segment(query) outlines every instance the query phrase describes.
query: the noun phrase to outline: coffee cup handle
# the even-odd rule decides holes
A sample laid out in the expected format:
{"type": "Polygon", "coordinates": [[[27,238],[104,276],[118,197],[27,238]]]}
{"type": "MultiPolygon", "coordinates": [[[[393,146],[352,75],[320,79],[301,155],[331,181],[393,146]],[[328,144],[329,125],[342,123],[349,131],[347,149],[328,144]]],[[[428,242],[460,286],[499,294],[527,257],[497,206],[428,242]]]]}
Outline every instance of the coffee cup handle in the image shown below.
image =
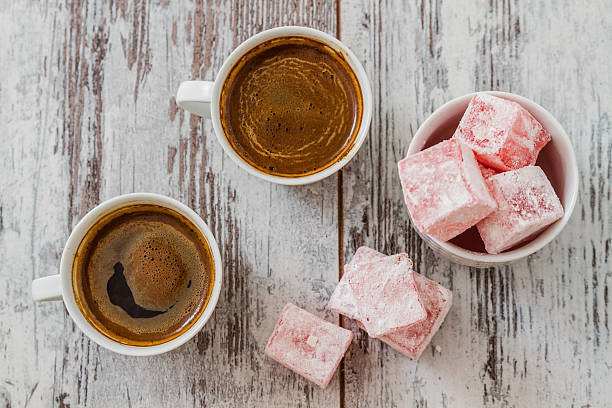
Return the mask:
{"type": "Polygon", "coordinates": [[[32,294],[33,300],[37,302],[45,301],[62,300],[61,282],[60,275],[58,274],[35,279],[32,283],[32,294]]]}
{"type": "Polygon", "coordinates": [[[207,118],[211,118],[211,112],[212,90],[214,82],[210,81],[185,81],[180,84],[176,97],[176,101],[177,105],[186,110],[192,114],[207,118]]]}

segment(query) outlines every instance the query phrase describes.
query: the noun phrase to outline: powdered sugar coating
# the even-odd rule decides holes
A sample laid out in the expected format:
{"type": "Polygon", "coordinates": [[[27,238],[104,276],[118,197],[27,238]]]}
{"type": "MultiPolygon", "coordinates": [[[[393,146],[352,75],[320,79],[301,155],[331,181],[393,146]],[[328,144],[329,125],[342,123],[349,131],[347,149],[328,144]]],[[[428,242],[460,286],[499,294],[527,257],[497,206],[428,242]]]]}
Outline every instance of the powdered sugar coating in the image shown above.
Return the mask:
{"type": "Polygon", "coordinates": [[[488,181],[490,190],[498,205],[498,209],[476,225],[484,242],[487,253],[496,254],[508,249],[524,241],[562,217],[565,212],[550,182],[540,167],[536,166],[529,166],[520,169],[503,173],[490,177],[488,181]]]}
{"type": "Polygon", "coordinates": [[[290,303],[288,303],[282,312],[279,320],[269,340],[265,350],[266,355],[279,363],[323,388],[327,386],[343,356],[351,343],[353,336],[353,332],[330,323],[290,303]]]}
{"type": "Polygon", "coordinates": [[[349,274],[348,282],[359,310],[360,319],[370,335],[376,337],[389,333],[400,328],[411,326],[423,320],[427,315],[421,303],[411,267],[411,262],[404,253],[400,255],[387,257],[371,262],[349,266],[349,274]]]}
{"type": "Polygon", "coordinates": [[[452,304],[452,292],[435,282],[415,272],[414,274],[421,301],[427,313],[427,317],[422,321],[408,328],[401,329],[379,338],[387,344],[401,353],[417,361],[422,353],[429,344],[433,336],[438,330],[445,318],[452,304]]]}
{"type": "MultiPolygon", "coordinates": [[[[426,319],[408,328],[402,329],[380,337],[379,339],[401,353],[417,361],[430,342],[431,339],[440,327],[452,305],[452,292],[439,284],[413,271],[420,299],[427,313],[426,319]]],[[[367,247],[359,247],[350,263],[356,266],[364,262],[385,258],[385,255],[367,247]]],[[[356,308],[353,295],[349,287],[344,298],[338,304],[350,305],[356,308]]],[[[362,323],[356,318],[358,324],[362,329],[366,330],[362,323]]],[[[341,309],[337,312],[347,315],[341,309]]]]}
{"type": "Polygon", "coordinates": [[[327,308],[352,319],[357,320],[361,318],[355,299],[348,283],[348,278],[349,274],[347,271],[347,265],[345,265],[343,275],[333,292],[327,305],[327,308]]]}
{"type": "MultiPolygon", "coordinates": [[[[356,251],[353,257],[348,265],[364,264],[363,263],[375,261],[388,256],[368,247],[360,246],[356,251]]],[[[403,261],[407,262],[412,269],[413,263],[406,253],[400,253],[402,254],[390,255],[393,256],[402,257],[403,261]]]]}
{"type": "Polygon", "coordinates": [[[501,173],[497,170],[489,167],[479,162],[478,161],[478,166],[480,171],[482,175],[485,180],[492,176],[501,173]]]}
{"type": "Polygon", "coordinates": [[[332,294],[326,308],[333,310],[354,320],[360,320],[361,318],[355,299],[348,283],[348,279],[352,270],[351,265],[358,263],[370,262],[379,258],[378,254],[383,255],[367,247],[360,247],[357,250],[352,259],[348,264],[344,265],[344,271],[343,275],[332,294]]]}
{"type": "MultiPolygon", "coordinates": [[[[352,265],[361,264],[374,261],[387,256],[367,247],[363,246],[358,248],[350,262],[344,266],[344,272],[342,277],[331,296],[327,306],[326,307],[352,319],[357,320],[361,320],[361,316],[354,296],[348,284],[348,280],[353,270],[352,265]]],[[[406,261],[411,269],[413,265],[411,260],[406,257],[406,261]]]]}
{"type": "Polygon", "coordinates": [[[471,149],[451,138],[418,153],[407,157],[398,163],[399,173],[406,204],[416,227],[441,241],[447,241],[474,225],[493,211],[496,205],[487,188],[471,149]]]}
{"type": "MultiPolygon", "coordinates": [[[[367,262],[375,261],[387,257],[387,255],[381,253],[375,250],[368,247],[363,246],[358,248],[350,263],[348,264],[362,264],[367,262]]],[[[409,262],[412,268],[413,265],[412,260],[411,260],[406,256],[406,261],[410,261],[409,262]]],[[[390,255],[393,256],[401,256],[405,254],[398,254],[396,255],[390,255]]]]}
{"type": "Polygon", "coordinates": [[[472,99],[453,137],[471,148],[479,161],[492,168],[502,171],[511,170],[534,164],[541,149],[551,140],[551,136],[535,118],[518,103],[484,93],[477,93],[472,99]]]}

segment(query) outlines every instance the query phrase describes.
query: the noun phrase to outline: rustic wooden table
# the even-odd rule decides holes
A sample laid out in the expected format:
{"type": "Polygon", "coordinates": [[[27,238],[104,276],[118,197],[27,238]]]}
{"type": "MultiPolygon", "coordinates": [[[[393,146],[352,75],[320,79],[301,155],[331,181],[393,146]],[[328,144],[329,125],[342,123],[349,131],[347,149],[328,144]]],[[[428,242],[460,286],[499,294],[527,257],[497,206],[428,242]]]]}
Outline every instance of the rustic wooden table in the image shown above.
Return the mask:
{"type": "Polygon", "coordinates": [[[0,376],[0,406],[143,406],[312,406],[316,407],[609,406],[612,395],[611,213],[612,107],[612,9],[608,1],[482,1],[478,2],[402,1],[210,1],[129,0],[77,2],[28,2],[4,0],[0,2],[0,376]],[[530,258],[507,267],[479,270],[455,265],[433,254],[410,227],[395,167],[418,127],[434,109],[449,99],[478,89],[511,91],[533,99],[554,113],[572,138],[580,167],[581,194],[571,222],[554,242],[530,258]],[[31,279],[57,272],[62,247],[75,223],[96,204],[115,195],[137,191],[159,192],[183,201],[202,215],[218,238],[225,263],[223,292],[213,318],[192,342],[166,355],[148,358],[124,357],[102,349],[82,335],[59,302],[34,305],[29,294],[31,279]],[[213,79],[222,62],[241,41],[266,28],[291,24],[306,25],[337,35],[361,58],[373,86],[374,110],[370,137],[354,160],[341,173],[311,186],[292,188],[269,184],[248,175],[225,156],[208,122],[178,110],[173,97],[180,81],[192,78],[213,79]],[[340,318],[324,308],[344,263],[362,243],[388,253],[406,251],[414,258],[416,270],[454,290],[454,306],[438,335],[418,363],[403,357],[344,321],[356,337],[329,388],[323,391],[264,357],[263,349],[284,304],[290,300],[333,322],[340,318]]]}

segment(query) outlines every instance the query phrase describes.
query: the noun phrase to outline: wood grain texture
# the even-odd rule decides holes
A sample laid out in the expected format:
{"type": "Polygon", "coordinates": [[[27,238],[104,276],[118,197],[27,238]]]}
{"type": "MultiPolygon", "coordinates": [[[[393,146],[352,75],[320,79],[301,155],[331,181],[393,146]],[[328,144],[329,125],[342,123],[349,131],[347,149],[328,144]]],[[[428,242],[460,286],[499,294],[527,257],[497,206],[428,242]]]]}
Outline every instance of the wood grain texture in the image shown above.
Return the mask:
{"type": "Polygon", "coordinates": [[[242,41],[265,28],[291,24],[311,26],[335,34],[336,10],[334,2],[318,1],[130,1],[111,1],[27,3],[2,1],[0,20],[3,28],[0,43],[1,140],[0,157],[0,206],[2,210],[0,296],[0,406],[280,406],[339,406],[338,378],[324,392],[264,357],[263,348],[283,306],[290,300],[317,314],[335,320],[323,307],[337,279],[337,190],[335,177],[306,188],[290,188],[269,184],[248,175],[224,155],[209,123],[177,109],[173,96],[180,82],[191,78],[212,80],[226,57],[242,41]],[[61,251],[72,227],[92,206],[115,195],[137,191],[160,192],[185,202],[203,216],[219,241],[224,262],[224,287],[214,316],[197,338],[172,353],[152,358],[133,358],[116,355],[92,344],[75,326],[60,303],[33,305],[29,289],[31,279],[57,272],[61,251]]]}
{"type": "Polygon", "coordinates": [[[590,1],[587,7],[577,2],[503,0],[469,4],[436,0],[342,1],[339,5],[330,0],[236,1],[104,0],[84,2],[0,2],[0,314],[0,406],[143,406],[370,406],[607,406],[611,397],[608,383],[612,373],[611,239],[612,85],[612,14],[605,0],[590,1]],[[409,225],[396,169],[418,127],[441,103],[468,92],[489,89],[512,91],[535,100],[555,114],[572,137],[581,169],[581,193],[574,216],[558,239],[529,259],[506,267],[481,271],[454,265],[430,252],[409,225]],[[63,246],[73,226],[91,207],[112,196],[137,191],[159,192],[181,200],[201,214],[218,239],[224,263],[224,288],[213,318],[192,342],[166,355],[147,358],[123,357],[96,346],[75,327],[61,303],[32,304],[30,280],[57,272],[63,246]],[[177,108],[173,96],[182,79],[213,79],[224,59],[241,41],[266,28],[289,24],[307,25],[336,34],[360,57],[370,78],[375,99],[371,133],[363,149],[340,175],[310,186],[293,188],[271,185],[247,175],[222,152],[210,124],[177,108]],[[263,349],[284,304],[291,301],[333,322],[337,317],[324,309],[343,263],[362,243],[387,253],[408,251],[420,272],[454,290],[454,306],[432,344],[418,363],[402,357],[343,320],[357,334],[340,372],[324,391],[263,357],[263,349]]]}
{"type": "Polygon", "coordinates": [[[374,110],[370,139],[344,172],[344,231],[347,259],[362,243],[390,254],[404,250],[413,256],[418,271],[454,290],[454,306],[432,344],[441,348],[440,353],[430,346],[418,363],[404,358],[374,339],[370,339],[351,322],[344,323],[355,331],[357,339],[345,361],[346,378],[345,397],[354,406],[449,406],[609,406],[609,379],[612,374],[612,347],[609,318],[612,308],[609,301],[612,272],[609,264],[612,227],[612,208],[610,179],[612,140],[610,135],[612,39],[609,4],[603,1],[589,2],[587,6],[573,2],[538,1],[520,2],[510,0],[475,3],[426,1],[342,2],[341,39],[360,56],[373,83],[374,110]],[[447,100],[475,90],[504,90],[529,97],[553,112],[571,136],[581,170],[581,193],[573,218],[557,240],[527,260],[497,269],[480,270],[454,265],[432,253],[410,227],[395,163],[405,155],[412,136],[430,113],[447,100]]]}

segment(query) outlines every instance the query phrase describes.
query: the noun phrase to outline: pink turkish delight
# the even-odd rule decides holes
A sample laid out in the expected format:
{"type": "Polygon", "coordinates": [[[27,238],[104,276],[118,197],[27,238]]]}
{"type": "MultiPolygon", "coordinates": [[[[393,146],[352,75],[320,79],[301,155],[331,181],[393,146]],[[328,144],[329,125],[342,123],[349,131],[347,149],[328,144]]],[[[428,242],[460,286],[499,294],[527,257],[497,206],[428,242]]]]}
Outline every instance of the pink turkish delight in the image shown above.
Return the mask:
{"type": "Polygon", "coordinates": [[[349,266],[349,272],[348,283],[356,302],[361,322],[371,336],[376,337],[386,334],[398,329],[411,326],[423,320],[427,315],[425,310],[420,300],[413,272],[411,268],[412,263],[405,254],[400,254],[365,263],[349,266]]]}
{"type": "Polygon", "coordinates": [[[515,102],[484,93],[477,93],[472,99],[455,132],[454,138],[465,144],[473,150],[478,160],[488,166],[501,171],[511,170],[534,164],[541,149],[551,140],[551,136],[531,114],[519,104],[515,102]]]}
{"type": "Polygon", "coordinates": [[[442,142],[418,153],[407,157],[398,163],[400,177],[406,204],[416,227],[441,241],[446,241],[466,230],[488,215],[495,209],[496,205],[487,188],[472,151],[466,146],[453,139],[442,142]]]}
{"type": "Polygon", "coordinates": [[[420,297],[428,316],[421,322],[415,325],[405,329],[401,329],[381,337],[380,339],[387,344],[401,353],[417,361],[422,353],[429,344],[433,335],[437,332],[451,307],[452,301],[452,292],[435,282],[415,272],[415,278],[420,297]]]}
{"type": "Polygon", "coordinates": [[[359,310],[349,285],[348,284],[348,278],[347,265],[345,265],[343,275],[336,287],[327,305],[327,308],[355,320],[360,320],[359,310]]]}
{"type": "Polygon", "coordinates": [[[477,228],[484,242],[486,251],[494,255],[525,241],[563,216],[564,210],[553,188],[541,168],[537,166],[528,166],[520,169],[506,172],[490,177],[488,181],[490,190],[498,205],[498,209],[477,224],[477,228]]]}
{"type": "MultiPolygon", "coordinates": [[[[358,248],[350,262],[344,266],[344,271],[343,275],[331,296],[327,306],[331,310],[355,320],[362,320],[355,298],[348,282],[349,277],[354,270],[353,266],[359,264],[371,262],[386,256],[368,247],[363,246],[358,248]]],[[[406,259],[412,270],[412,260],[406,259]]]]}
{"type": "MultiPolygon", "coordinates": [[[[408,328],[398,330],[378,338],[401,353],[415,360],[418,359],[444,320],[452,304],[452,292],[433,281],[413,271],[420,299],[428,316],[422,321],[408,328]]],[[[356,301],[347,282],[347,273],[345,272],[329,302],[328,307],[355,320],[362,329],[367,331],[361,322],[356,301]],[[337,289],[342,286],[346,287],[342,290],[337,289]]],[[[352,260],[347,266],[357,267],[361,264],[386,257],[385,255],[367,247],[360,247],[356,252],[352,260]]]]}
{"type": "Polygon", "coordinates": [[[351,343],[353,336],[352,331],[340,327],[326,321],[290,303],[285,307],[265,349],[265,354],[279,363],[323,388],[327,386],[343,356],[351,343]]]}
{"type": "Polygon", "coordinates": [[[487,179],[492,176],[500,173],[500,172],[496,170],[486,166],[478,162],[478,166],[483,177],[483,178],[487,179]]]}

